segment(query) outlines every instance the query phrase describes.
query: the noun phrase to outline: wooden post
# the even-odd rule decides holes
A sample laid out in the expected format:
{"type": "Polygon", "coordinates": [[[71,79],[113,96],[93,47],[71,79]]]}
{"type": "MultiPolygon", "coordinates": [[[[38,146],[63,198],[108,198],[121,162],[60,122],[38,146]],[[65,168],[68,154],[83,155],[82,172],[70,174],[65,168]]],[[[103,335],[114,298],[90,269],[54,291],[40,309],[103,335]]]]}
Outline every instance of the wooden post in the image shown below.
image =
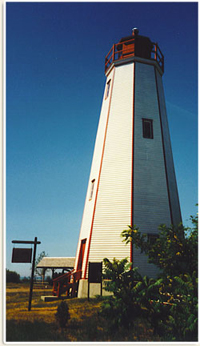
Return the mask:
{"type": "Polygon", "coordinates": [[[115,43],[113,46],[112,56],[112,60],[111,63],[115,61],[115,43]]]}
{"type": "Polygon", "coordinates": [[[37,237],[35,237],[34,244],[34,251],[33,256],[32,267],[32,271],[30,285],[29,303],[28,307],[28,311],[32,310],[31,309],[32,294],[33,288],[34,271],[35,267],[35,261],[36,253],[37,241],[37,237]]]}
{"type": "Polygon", "coordinates": [[[157,62],[157,43],[155,43],[155,59],[157,62]]]}

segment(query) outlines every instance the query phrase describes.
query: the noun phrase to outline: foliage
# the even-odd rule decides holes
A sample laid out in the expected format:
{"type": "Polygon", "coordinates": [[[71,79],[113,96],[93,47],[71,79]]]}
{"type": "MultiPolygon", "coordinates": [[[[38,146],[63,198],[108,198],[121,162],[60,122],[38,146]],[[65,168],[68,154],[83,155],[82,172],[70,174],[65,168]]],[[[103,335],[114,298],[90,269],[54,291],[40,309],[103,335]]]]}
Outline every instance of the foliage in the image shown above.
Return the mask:
{"type": "Polygon", "coordinates": [[[198,310],[197,285],[197,279],[194,271],[191,276],[188,274],[176,276],[172,279],[172,291],[174,303],[170,310],[171,328],[173,333],[176,337],[176,340],[197,341],[198,310]]]}
{"type": "Polygon", "coordinates": [[[22,278],[21,282],[25,283],[30,282],[30,277],[26,277],[26,276],[22,278]]]}
{"type": "Polygon", "coordinates": [[[102,305],[101,314],[110,321],[108,325],[110,329],[121,328],[130,329],[135,320],[135,316],[145,318],[151,325],[155,334],[160,335],[162,341],[197,341],[197,318],[198,314],[197,295],[197,263],[198,217],[190,217],[194,228],[185,228],[181,225],[168,227],[161,225],[159,235],[153,244],[150,244],[146,235],[140,232],[138,228],[130,228],[122,232],[122,236],[126,243],[132,243],[149,257],[149,262],[154,264],[161,269],[160,273],[157,279],[150,279],[146,276],[142,278],[136,268],[131,269],[131,264],[125,259],[120,261],[115,259],[111,263],[108,259],[104,259],[105,272],[104,277],[106,285],[105,289],[113,293],[102,305]]]}
{"type": "Polygon", "coordinates": [[[155,334],[164,327],[165,317],[162,313],[163,305],[156,303],[160,295],[160,288],[162,285],[162,279],[158,280],[157,281],[151,278],[141,276],[136,268],[130,269],[131,265],[126,259],[119,261],[114,258],[112,262],[107,259],[104,259],[105,272],[104,272],[103,276],[105,280],[105,289],[113,293],[113,295],[107,298],[102,304],[100,312],[101,315],[109,320],[109,324],[107,326],[109,331],[113,331],[119,329],[123,332],[124,329],[129,330],[134,324],[136,318],[144,318],[154,326],[154,334],[155,334]]]}
{"type": "Polygon", "coordinates": [[[19,283],[20,281],[20,276],[17,272],[8,270],[7,268],[6,271],[6,282],[8,283],[12,282],[15,283],[19,283]]]}
{"type": "Polygon", "coordinates": [[[35,273],[40,276],[42,276],[42,281],[44,281],[44,278],[45,274],[48,270],[49,269],[43,268],[37,268],[37,266],[42,259],[43,258],[48,256],[49,255],[44,252],[46,251],[42,251],[38,256],[35,262],[35,273]]]}
{"type": "Polygon", "coordinates": [[[149,242],[146,234],[141,233],[137,227],[131,228],[129,225],[129,229],[122,232],[122,236],[126,244],[133,242],[136,248],[140,248],[141,252],[145,252],[149,257],[149,262],[154,264],[159,267],[162,271],[163,275],[179,275],[181,274],[197,272],[197,266],[198,258],[197,260],[198,250],[198,239],[197,218],[191,217],[192,222],[194,225],[193,229],[188,228],[184,228],[182,224],[180,224],[177,226],[166,227],[164,224],[159,227],[160,233],[153,245],[149,242]]]}
{"type": "Polygon", "coordinates": [[[62,301],[59,305],[57,309],[57,311],[55,315],[56,319],[56,321],[57,321],[59,325],[62,329],[65,328],[67,323],[70,318],[69,310],[68,305],[65,301],[62,301]]]}

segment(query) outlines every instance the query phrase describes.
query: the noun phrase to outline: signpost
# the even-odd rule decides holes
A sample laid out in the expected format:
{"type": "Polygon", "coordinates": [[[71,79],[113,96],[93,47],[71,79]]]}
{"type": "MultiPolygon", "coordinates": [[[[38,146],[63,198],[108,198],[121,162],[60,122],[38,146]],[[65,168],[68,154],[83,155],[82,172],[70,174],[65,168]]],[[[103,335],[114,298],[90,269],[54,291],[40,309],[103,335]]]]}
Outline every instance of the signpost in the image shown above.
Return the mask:
{"type": "MultiPolygon", "coordinates": [[[[32,249],[18,248],[13,248],[12,261],[12,263],[31,263],[32,251],[32,249]]],[[[32,269],[30,285],[30,289],[29,300],[28,311],[32,310],[31,309],[32,294],[33,288],[34,271],[35,265],[36,250],[37,244],[41,244],[41,242],[39,241],[37,241],[37,237],[36,236],[34,241],[23,241],[13,240],[12,243],[19,244],[34,244],[33,258],[32,265],[32,269]]]]}

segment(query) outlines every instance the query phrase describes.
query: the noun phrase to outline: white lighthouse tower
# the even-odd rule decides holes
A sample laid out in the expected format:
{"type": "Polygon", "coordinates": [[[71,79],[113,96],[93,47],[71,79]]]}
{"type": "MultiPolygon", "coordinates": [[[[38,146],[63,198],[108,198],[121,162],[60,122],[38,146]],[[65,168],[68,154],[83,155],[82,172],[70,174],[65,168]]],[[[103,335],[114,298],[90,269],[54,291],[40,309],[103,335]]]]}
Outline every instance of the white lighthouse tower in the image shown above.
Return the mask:
{"type": "Polygon", "coordinates": [[[138,250],[122,242],[121,232],[130,225],[139,227],[141,232],[148,233],[151,238],[157,234],[159,224],[178,224],[181,220],[181,215],[169,133],[162,80],[162,76],[164,72],[164,58],[157,44],[153,42],[147,37],[139,35],[138,29],[133,29],[132,35],[122,38],[118,43],[113,45],[105,60],[105,68],[106,82],[97,134],[87,192],[74,269],[83,273],[79,282],[78,297],[87,296],[87,289],[88,267],[89,262],[100,262],[106,257],[111,260],[115,258],[120,259],[127,257],[139,271],[143,275],[154,276],[156,272],[156,266],[148,264],[147,257],[138,250]]]}

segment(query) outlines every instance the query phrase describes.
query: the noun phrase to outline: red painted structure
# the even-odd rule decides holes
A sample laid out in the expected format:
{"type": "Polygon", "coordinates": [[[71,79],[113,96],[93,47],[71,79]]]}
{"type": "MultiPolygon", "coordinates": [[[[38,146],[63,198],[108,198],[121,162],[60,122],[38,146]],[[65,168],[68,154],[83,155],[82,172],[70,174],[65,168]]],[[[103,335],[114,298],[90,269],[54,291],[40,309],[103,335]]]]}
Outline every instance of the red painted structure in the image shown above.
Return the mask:
{"type": "Polygon", "coordinates": [[[160,67],[163,73],[164,71],[164,57],[157,43],[151,42],[149,38],[144,36],[141,36],[133,32],[132,36],[125,37],[120,40],[119,43],[113,45],[105,59],[105,71],[106,73],[112,63],[118,60],[134,57],[138,57],[142,58],[156,61],[160,67]]]}

